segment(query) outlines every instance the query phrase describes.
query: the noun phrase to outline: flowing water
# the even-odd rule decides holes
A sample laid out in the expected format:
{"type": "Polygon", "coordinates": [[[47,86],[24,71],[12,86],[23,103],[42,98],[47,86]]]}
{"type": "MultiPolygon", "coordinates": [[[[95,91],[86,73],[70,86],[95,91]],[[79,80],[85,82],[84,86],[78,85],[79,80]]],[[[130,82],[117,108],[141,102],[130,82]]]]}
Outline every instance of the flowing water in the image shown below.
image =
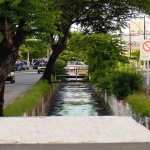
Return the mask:
{"type": "Polygon", "coordinates": [[[104,107],[103,109],[101,106],[100,107],[96,99],[96,96],[94,92],[87,84],[83,83],[69,83],[64,85],[63,86],[57,94],[55,103],[52,109],[49,113],[48,115],[51,116],[94,116],[105,115],[104,107]]]}

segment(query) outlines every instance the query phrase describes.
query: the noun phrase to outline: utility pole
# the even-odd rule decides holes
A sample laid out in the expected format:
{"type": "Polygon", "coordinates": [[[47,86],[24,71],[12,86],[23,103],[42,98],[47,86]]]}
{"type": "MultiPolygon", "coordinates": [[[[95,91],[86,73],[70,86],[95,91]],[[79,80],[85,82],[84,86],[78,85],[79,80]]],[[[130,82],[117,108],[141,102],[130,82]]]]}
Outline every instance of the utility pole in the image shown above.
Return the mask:
{"type": "Polygon", "coordinates": [[[146,29],[145,24],[145,15],[144,17],[144,41],[146,39],[145,32],[145,27],[146,29]]]}
{"type": "Polygon", "coordinates": [[[132,47],[131,38],[131,28],[129,23],[129,48],[130,58],[131,60],[131,51],[132,47]]]}

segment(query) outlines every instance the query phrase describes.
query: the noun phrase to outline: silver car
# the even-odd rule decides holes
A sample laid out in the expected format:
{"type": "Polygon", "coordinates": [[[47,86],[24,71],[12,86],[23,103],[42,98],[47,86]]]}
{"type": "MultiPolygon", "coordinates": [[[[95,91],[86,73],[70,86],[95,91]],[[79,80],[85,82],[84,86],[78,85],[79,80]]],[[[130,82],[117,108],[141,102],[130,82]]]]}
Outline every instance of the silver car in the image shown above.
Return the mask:
{"type": "Polygon", "coordinates": [[[7,77],[5,81],[10,81],[11,83],[15,83],[15,74],[13,70],[7,77]]]}

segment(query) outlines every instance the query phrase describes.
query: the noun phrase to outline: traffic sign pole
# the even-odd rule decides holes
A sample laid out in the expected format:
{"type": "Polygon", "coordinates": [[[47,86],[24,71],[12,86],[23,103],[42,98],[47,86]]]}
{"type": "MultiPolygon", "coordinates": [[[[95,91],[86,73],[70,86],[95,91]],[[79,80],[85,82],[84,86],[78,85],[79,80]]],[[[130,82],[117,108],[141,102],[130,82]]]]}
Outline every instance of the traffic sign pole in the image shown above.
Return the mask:
{"type": "Polygon", "coordinates": [[[147,85],[149,85],[149,79],[150,81],[149,74],[149,61],[147,61],[147,85]]]}

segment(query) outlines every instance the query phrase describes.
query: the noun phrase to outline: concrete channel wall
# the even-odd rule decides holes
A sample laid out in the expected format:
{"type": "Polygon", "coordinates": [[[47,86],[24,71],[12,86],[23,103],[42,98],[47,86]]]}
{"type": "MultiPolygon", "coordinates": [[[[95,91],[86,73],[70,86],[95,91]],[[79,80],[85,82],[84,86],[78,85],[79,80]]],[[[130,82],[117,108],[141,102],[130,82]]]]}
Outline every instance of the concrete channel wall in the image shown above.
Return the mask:
{"type": "Polygon", "coordinates": [[[53,104],[55,101],[55,96],[61,87],[62,85],[59,83],[55,83],[54,85],[54,82],[51,86],[50,90],[48,94],[44,95],[41,96],[38,103],[36,107],[32,108],[32,110],[30,110],[24,113],[24,116],[46,116],[48,111],[49,111],[49,110],[53,105],[53,104]]]}

